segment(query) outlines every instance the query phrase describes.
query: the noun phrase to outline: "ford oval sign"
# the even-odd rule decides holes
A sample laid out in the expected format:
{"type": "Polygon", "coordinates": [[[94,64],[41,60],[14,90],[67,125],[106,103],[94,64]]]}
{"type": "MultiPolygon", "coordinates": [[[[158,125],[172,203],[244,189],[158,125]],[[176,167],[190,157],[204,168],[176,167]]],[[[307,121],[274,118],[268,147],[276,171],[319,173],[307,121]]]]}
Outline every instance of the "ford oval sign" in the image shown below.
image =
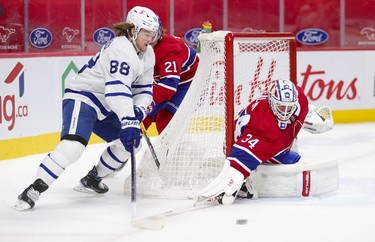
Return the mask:
{"type": "Polygon", "coordinates": [[[304,29],[298,32],[296,36],[297,41],[302,44],[307,45],[319,45],[325,43],[329,38],[328,33],[321,29],[315,28],[310,28],[308,29],[304,29]]]}
{"type": "Polygon", "coordinates": [[[189,30],[185,33],[184,38],[187,43],[191,45],[197,45],[198,43],[198,35],[200,34],[201,30],[201,28],[194,28],[189,30]]]}
{"type": "Polygon", "coordinates": [[[50,31],[48,29],[44,28],[36,28],[34,29],[33,29],[29,36],[29,38],[30,44],[36,48],[45,48],[49,46],[52,42],[52,35],[50,31]]]}
{"type": "Polygon", "coordinates": [[[106,27],[103,27],[96,30],[93,35],[93,39],[96,44],[100,46],[102,46],[108,43],[115,37],[115,33],[110,29],[106,27]]]}

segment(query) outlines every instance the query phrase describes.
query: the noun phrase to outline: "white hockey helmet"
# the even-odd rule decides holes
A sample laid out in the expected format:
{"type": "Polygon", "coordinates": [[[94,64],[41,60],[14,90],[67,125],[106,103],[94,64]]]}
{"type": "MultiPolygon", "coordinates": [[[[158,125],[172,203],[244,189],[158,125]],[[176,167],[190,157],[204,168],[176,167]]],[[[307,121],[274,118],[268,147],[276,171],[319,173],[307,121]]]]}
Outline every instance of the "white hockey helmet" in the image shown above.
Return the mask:
{"type": "Polygon", "coordinates": [[[292,115],[293,115],[297,108],[298,97],[298,93],[294,84],[290,80],[283,79],[279,80],[276,80],[274,84],[271,88],[268,94],[268,99],[269,105],[277,119],[281,121],[285,121],[289,120],[292,115]]]}
{"type": "Polygon", "coordinates": [[[126,22],[134,24],[136,33],[138,34],[141,29],[143,29],[154,32],[158,33],[159,29],[159,19],[157,15],[151,10],[148,8],[139,6],[135,6],[128,12],[126,22]]]}

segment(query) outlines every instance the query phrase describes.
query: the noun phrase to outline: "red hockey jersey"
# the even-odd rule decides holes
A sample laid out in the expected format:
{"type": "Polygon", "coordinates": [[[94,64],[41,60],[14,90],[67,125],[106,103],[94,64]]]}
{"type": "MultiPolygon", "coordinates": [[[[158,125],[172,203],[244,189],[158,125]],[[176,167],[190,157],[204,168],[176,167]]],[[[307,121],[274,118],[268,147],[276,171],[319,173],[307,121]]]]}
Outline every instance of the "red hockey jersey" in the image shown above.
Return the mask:
{"type": "MultiPolygon", "coordinates": [[[[240,113],[239,120],[249,114],[250,121],[247,117],[249,121],[245,126],[236,128],[241,128],[241,132],[230,153],[227,158],[230,160],[232,166],[239,170],[247,177],[251,170],[255,170],[260,163],[265,162],[285,151],[291,148],[293,142],[302,127],[306,116],[308,112],[308,100],[300,88],[296,87],[298,91],[298,100],[297,109],[288,122],[286,128],[284,129],[279,128],[279,124],[268,103],[268,97],[264,96],[257,99],[252,102],[240,113]]],[[[237,122],[237,125],[244,125],[237,122]]]]}
{"type": "Polygon", "coordinates": [[[156,59],[154,71],[154,78],[156,82],[153,91],[154,102],[157,104],[170,99],[177,91],[179,85],[190,85],[198,65],[199,59],[194,49],[186,45],[183,40],[177,37],[166,34],[160,40],[154,49],[156,59]]]}

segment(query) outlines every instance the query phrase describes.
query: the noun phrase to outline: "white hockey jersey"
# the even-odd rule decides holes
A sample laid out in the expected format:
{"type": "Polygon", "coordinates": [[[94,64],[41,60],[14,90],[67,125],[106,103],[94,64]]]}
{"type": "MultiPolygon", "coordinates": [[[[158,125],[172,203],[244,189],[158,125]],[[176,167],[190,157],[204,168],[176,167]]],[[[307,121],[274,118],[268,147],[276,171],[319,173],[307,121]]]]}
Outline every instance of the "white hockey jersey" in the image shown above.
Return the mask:
{"type": "Polygon", "coordinates": [[[102,47],[102,49],[83,66],[76,76],[67,82],[65,86],[65,90],[64,99],[70,99],[79,100],[93,107],[96,111],[99,120],[104,119],[110,111],[115,112],[120,120],[126,116],[134,117],[134,113],[133,106],[142,106],[146,108],[152,103],[152,96],[153,71],[155,63],[155,55],[152,47],[148,46],[146,52],[137,54],[131,42],[125,36],[116,37],[108,44],[102,47]]]}

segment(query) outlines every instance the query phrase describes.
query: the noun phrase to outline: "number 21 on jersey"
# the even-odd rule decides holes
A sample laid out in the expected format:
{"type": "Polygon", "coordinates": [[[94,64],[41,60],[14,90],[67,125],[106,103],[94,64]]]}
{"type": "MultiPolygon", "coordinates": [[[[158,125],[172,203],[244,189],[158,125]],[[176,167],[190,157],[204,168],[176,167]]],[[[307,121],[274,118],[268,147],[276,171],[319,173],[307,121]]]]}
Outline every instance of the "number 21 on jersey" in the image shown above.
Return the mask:
{"type": "Polygon", "coordinates": [[[165,68],[165,72],[168,73],[172,73],[170,72],[174,73],[177,72],[177,68],[176,63],[175,61],[169,62],[169,61],[165,63],[166,67],[165,68]]]}

